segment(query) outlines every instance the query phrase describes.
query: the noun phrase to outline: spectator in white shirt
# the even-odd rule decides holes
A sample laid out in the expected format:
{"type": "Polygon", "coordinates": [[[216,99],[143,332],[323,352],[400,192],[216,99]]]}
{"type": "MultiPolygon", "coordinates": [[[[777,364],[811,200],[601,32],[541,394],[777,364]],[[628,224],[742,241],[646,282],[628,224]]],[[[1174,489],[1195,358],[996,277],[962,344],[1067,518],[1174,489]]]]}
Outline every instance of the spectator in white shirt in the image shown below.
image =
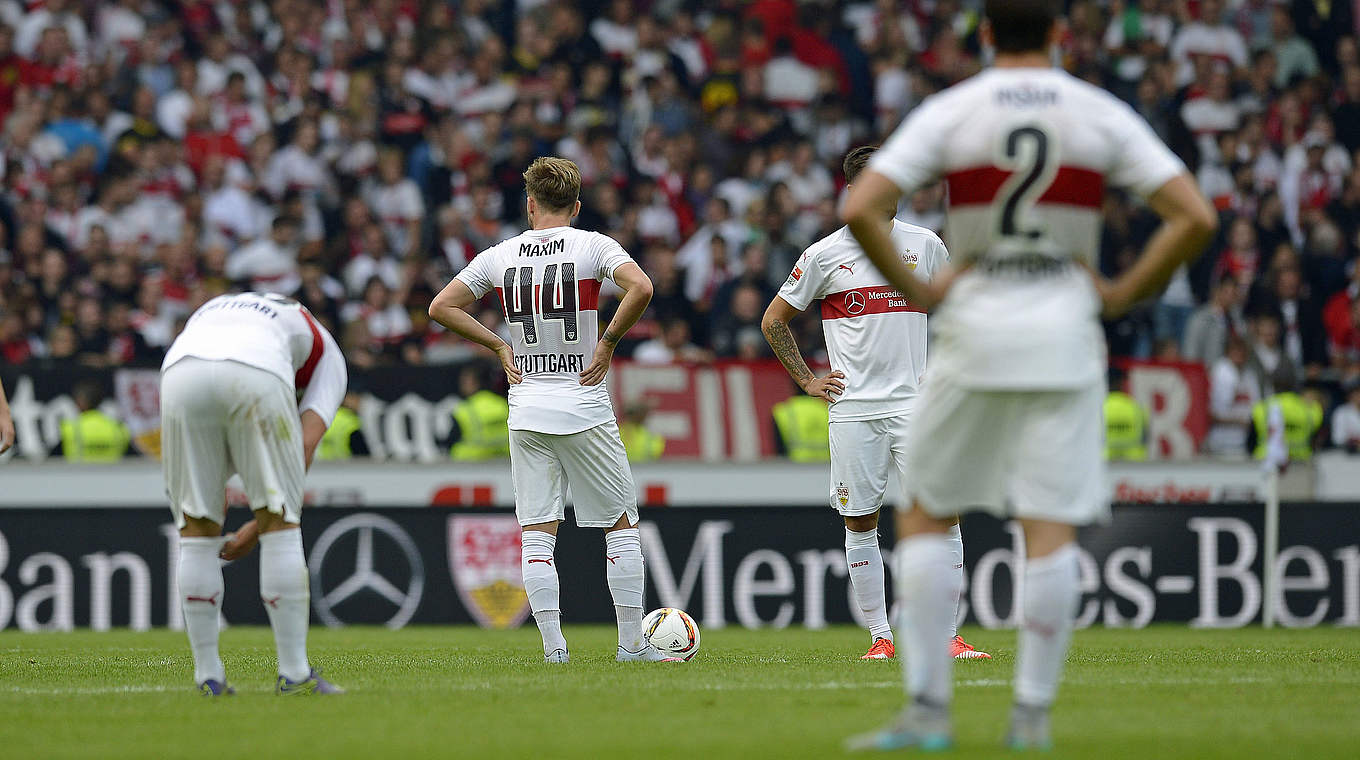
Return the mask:
{"type": "Polygon", "coordinates": [[[391,290],[399,287],[402,274],[401,267],[397,260],[390,255],[385,237],[379,225],[371,224],[364,230],[362,250],[351,259],[344,269],[344,278],[347,290],[352,297],[359,297],[372,279],[376,278],[381,279],[391,290]]]}
{"type": "Polygon", "coordinates": [[[1249,61],[1247,47],[1240,33],[1232,26],[1222,23],[1223,0],[1203,0],[1200,5],[1200,19],[1183,26],[1173,39],[1170,50],[1170,57],[1177,66],[1177,83],[1182,86],[1189,84],[1195,77],[1195,66],[1199,59],[1206,58],[1227,63],[1236,69],[1245,68],[1249,61]]]}
{"type": "Polygon", "coordinates": [[[774,43],[774,57],[765,64],[763,75],[764,96],[768,101],[787,108],[801,108],[810,103],[818,95],[819,77],[817,70],[801,62],[793,55],[792,46],[788,39],[782,37],[774,43]]]}
{"type": "Polygon", "coordinates": [[[689,325],[683,318],[671,317],[664,322],[659,336],[640,343],[634,351],[632,358],[639,363],[652,364],[666,364],[678,362],[704,362],[712,359],[711,353],[693,344],[689,325]]]}
{"type": "Polygon", "coordinates": [[[1210,376],[1210,411],[1211,425],[1205,444],[1207,453],[1219,456],[1238,457],[1245,455],[1254,404],[1261,399],[1259,377],[1249,363],[1249,349],[1245,341],[1235,335],[1228,339],[1225,354],[1214,363],[1210,376]]]}
{"type": "Polygon", "coordinates": [[[43,6],[26,14],[16,30],[14,45],[14,51],[24,58],[34,58],[40,40],[44,31],[51,27],[61,27],[65,29],[72,50],[83,52],[88,50],[88,37],[85,24],[73,7],[75,4],[69,0],[48,0],[43,6]]]}
{"type": "Polygon", "coordinates": [[[1352,380],[1346,387],[1347,401],[1335,409],[1332,417],[1331,436],[1333,445],[1346,449],[1352,453],[1360,453],[1360,380],[1352,380]]]}
{"type": "Polygon", "coordinates": [[[821,201],[831,196],[835,189],[833,177],[826,168],[815,161],[815,151],[811,142],[802,141],[795,146],[788,161],[776,164],[770,168],[766,178],[772,183],[782,182],[788,187],[799,207],[806,211],[813,208],[821,201]]]}
{"type": "Polygon", "coordinates": [[[374,277],[364,287],[362,302],[348,304],[342,313],[342,318],[346,321],[363,321],[371,338],[387,345],[393,345],[400,342],[410,334],[413,328],[409,313],[405,309],[398,301],[393,290],[386,285],[380,277],[374,277]]]}
{"type": "Polygon", "coordinates": [[[394,149],[385,149],[379,154],[378,181],[367,193],[367,201],[381,224],[391,250],[403,259],[415,254],[421,242],[421,226],[425,213],[425,204],[419,188],[416,183],[403,175],[402,153],[394,149]]]}
{"type": "Polygon", "coordinates": [[[196,96],[197,68],[191,60],[185,59],[178,62],[175,67],[176,79],[176,88],[162,96],[158,101],[156,107],[157,123],[165,133],[176,139],[182,139],[186,132],[186,123],[194,107],[194,100],[196,96]]]}
{"type": "Polygon", "coordinates": [[[270,235],[259,239],[237,250],[228,257],[225,266],[225,275],[233,281],[247,280],[252,290],[285,294],[294,292],[300,284],[297,261],[297,244],[300,228],[299,220],[286,216],[279,216],[273,222],[270,235]]]}

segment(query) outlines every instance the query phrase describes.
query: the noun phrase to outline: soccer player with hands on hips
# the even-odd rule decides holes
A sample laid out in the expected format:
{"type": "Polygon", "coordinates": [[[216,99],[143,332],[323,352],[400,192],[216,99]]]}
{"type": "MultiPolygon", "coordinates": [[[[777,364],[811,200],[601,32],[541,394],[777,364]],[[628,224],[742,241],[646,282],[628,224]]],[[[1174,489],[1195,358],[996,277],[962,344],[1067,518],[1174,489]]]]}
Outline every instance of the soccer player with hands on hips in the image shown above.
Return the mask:
{"type": "MultiPolygon", "coordinates": [[[[914,475],[906,466],[906,438],[926,361],[926,312],[897,292],[870,262],[847,228],[843,227],[807,248],[765,313],[761,326],[774,353],[802,389],[830,404],[831,504],[844,517],[846,561],[856,603],[870,633],[871,647],[862,659],[888,659],[896,654],[885,591],[885,569],[878,539],[878,519],[892,468],[904,484],[914,475]],[[818,299],[821,303],[821,320],[833,371],[818,378],[808,367],[794,339],[788,322],[818,299]]],[[[896,220],[896,202],[883,204],[877,220],[904,264],[921,277],[929,280],[948,266],[949,254],[933,231],[896,220]]],[[[950,587],[958,600],[963,586],[963,543],[956,519],[947,529],[952,553],[947,562],[950,587]]],[[[952,655],[961,659],[990,658],[956,635],[957,607],[949,612],[948,637],[952,655]]],[[[852,186],[876,149],[867,146],[854,149],[843,160],[844,177],[852,186]]]]}
{"type": "Polygon", "coordinates": [[[635,488],[604,379],[619,340],[638,320],[652,298],[652,282],[613,238],[569,226],[580,210],[580,173],[573,161],[553,157],[536,159],[524,174],[530,230],[481,252],[434,298],[429,310],[432,319],[461,336],[497,353],[510,385],[510,456],[518,522],[522,527],[522,573],[530,607],[542,635],[545,662],[568,663],[569,651],[562,633],[558,575],[554,560],[558,525],[565,517],[565,490],[570,484],[577,525],[605,529],[606,577],[617,615],[619,662],[668,660],[644,640],[642,631],[644,576],[635,488]],[[500,301],[513,339],[508,344],[465,310],[494,289],[500,301]],[[625,291],[611,324],[599,335],[598,306],[600,287],[607,278],[625,291]]]}
{"type": "Polygon", "coordinates": [[[218,650],[219,624],[224,585],[220,559],[236,559],[260,544],[260,594],[273,629],[278,657],[277,694],[295,695],[341,693],[309,664],[305,646],[310,612],[309,582],[300,529],[304,477],[316,448],[342,402],[347,386],[346,363],[333,337],[297,301],[275,294],[251,292],[218,296],[197,309],[169,349],[161,372],[162,462],[171,509],[180,531],[177,583],[186,628],[194,658],[196,683],[204,696],[232,694],[218,650]],[[227,480],[239,473],[254,518],[233,536],[222,537],[227,480]]]}
{"type": "Polygon", "coordinates": [[[902,611],[907,708],[885,729],[849,739],[851,749],[945,748],[951,745],[952,662],[946,636],[956,600],[951,568],[955,514],[975,509],[1020,520],[1026,551],[1019,603],[1021,617],[1008,745],[1015,750],[1050,746],[1049,718],[1081,596],[1076,527],[1109,518],[1102,448],[1106,355],[1100,315],[1116,316],[1160,290],[1179,266],[1197,256],[1217,228],[1217,216],[1183,165],[1131,108],[1105,91],[1050,66],[1049,50],[1062,35],[1050,0],[986,0],[982,40],[996,52],[994,67],[924,100],[897,128],[850,190],[842,216],[873,264],[910,303],[932,312],[932,361],[908,433],[906,494],[898,515],[895,586],[902,611]],[[949,207],[945,230],[956,274],[926,282],[911,271],[882,217],[902,195],[946,179],[949,207]],[[1163,221],[1136,262],[1111,283],[1094,273],[1106,185],[1140,195],[1163,221]]]}

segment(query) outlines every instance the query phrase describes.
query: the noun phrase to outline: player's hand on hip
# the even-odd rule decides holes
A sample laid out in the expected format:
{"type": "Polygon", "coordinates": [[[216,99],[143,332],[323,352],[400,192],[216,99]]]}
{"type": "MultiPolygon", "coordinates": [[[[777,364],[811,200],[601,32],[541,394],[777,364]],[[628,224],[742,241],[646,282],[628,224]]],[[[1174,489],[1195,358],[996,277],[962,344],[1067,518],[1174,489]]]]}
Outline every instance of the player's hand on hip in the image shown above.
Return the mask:
{"type": "Polygon", "coordinates": [[[496,349],[496,353],[501,362],[502,367],[510,384],[519,384],[522,380],[522,373],[515,363],[512,347],[508,344],[502,344],[502,346],[496,349]]]}
{"type": "Polygon", "coordinates": [[[823,399],[829,403],[836,401],[835,396],[842,395],[846,387],[843,381],[846,376],[840,370],[834,370],[825,376],[811,379],[804,388],[805,392],[811,396],[823,399]]]}
{"type": "Polygon", "coordinates": [[[1129,306],[1121,295],[1118,284],[1098,274],[1092,272],[1093,283],[1101,302],[1101,316],[1106,319],[1114,319],[1125,313],[1129,306]]]}
{"type": "Polygon", "coordinates": [[[584,386],[594,386],[599,384],[605,377],[610,367],[614,347],[602,341],[597,346],[590,365],[580,374],[580,384],[584,386]]]}

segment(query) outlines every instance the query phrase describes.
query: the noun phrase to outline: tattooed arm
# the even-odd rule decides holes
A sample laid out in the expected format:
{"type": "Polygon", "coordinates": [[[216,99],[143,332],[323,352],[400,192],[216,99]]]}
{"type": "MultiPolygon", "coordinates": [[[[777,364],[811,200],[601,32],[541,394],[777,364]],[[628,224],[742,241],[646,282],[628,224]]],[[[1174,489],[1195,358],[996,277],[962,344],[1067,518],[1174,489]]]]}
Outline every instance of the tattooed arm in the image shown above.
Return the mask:
{"type": "Polygon", "coordinates": [[[789,323],[800,311],[777,295],[767,309],[762,320],[762,331],[773,351],[795,382],[809,395],[833,402],[837,399],[833,396],[842,394],[845,388],[843,372],[836,370],[821,378],[816,377],[807,364],[794,339],[789,323]]]}

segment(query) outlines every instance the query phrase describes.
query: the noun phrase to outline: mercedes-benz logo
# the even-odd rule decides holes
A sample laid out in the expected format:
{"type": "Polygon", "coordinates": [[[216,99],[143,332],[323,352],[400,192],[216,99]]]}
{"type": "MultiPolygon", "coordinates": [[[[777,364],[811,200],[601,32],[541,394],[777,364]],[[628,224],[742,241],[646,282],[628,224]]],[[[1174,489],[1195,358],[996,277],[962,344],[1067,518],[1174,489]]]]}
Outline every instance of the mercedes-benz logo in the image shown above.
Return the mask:
{"type": "Polygon", "coordinates": [[[340,626],[345,623],[332,611],[335,606],[364,590],[371,590],[397,607],[397,611],[386,621],[386,626],[393,629],[401,628],[414,616],[423,595],[424,573],[420,552],[409,536],[395,521],[377,514],[363,513],[345,517],[326,528],[312,549],[309,563],[313,608],[326,626],[340,626]],[[410,579],[404,592],[384,576],[374,567],[374,532],[381,534],[400,548],[410,568],[410,579]],[[338,540],[351,532],[358,533],[352,574],[328,592],[324,589],[322,572],[329,552],[338,540]]]}
{"type": "Polygon", "coordinates": [[[857,315],[864,311],[866,304],[863,295],[858,291],[850,291],[847,295],[845,300],[847,312],[852,315],[857,315]]]}

